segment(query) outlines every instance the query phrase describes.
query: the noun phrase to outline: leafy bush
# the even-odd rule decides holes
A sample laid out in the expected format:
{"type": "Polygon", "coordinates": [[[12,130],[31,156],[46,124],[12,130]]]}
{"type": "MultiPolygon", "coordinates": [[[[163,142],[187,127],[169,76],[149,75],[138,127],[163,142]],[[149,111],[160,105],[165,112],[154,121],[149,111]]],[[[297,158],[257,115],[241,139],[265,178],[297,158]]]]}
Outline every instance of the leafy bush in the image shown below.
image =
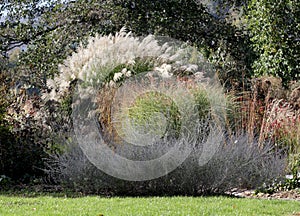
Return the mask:
{"type": "Polygon", "coordinates": [[[48,136],[49,129],[44,121],[47,117],[43,112],[43,108],[40,97],[36,93],[35,88],[20,84],[21,82],[15,84],[12,80],[12,75],[3,70],[1,74],[1,82],[0,93],[5,97],[1,97],[0,102],[0,175],[4,175],[16,182],[20,181],[25,182],[31,181],[36,177],[41,177],[44,173],[42,170],[44,167],[43,159],[47,157],[46,151],[48,148],[49,140],[48,136]],[[9,90],[8,86],[14,86],[9,90]]]}
{"type": "MultiPolygon", "coordinates": [[[[8,105],[8,101],[5,97],[1,97],[0,100],[0,151],[0,174],[9,174],[11,173],[6,173],[7,171],[8,166],[12,161],[7,156],[10,149],[8,148],[11,142],[13,142],[13,137],[10,131],[9,124],[5,119],[6,109],[8,105]]],[[[2,95],[6,95],[7,91],[7,86],[3,85],[5,82],[6,77],[4,72],[0,72],[0,81],[1,85],[0,88],[0,92],[2,95]]]]}
{"type": "Polygon", "coordinates": [[[11,123],[10,129],[2,141],[3,146],[1,146],[2,152],[1,160],[4,164],[1,168],[0,172],[18,181],[25,181],[27,182],[38,176],[43,175],[43,159],[47,157],[47,156],[44,150],[47,148],[47,140],[43,140],[43,128],[38,127],[35,120],[28,117],[23,116],[19,115],[19,119],[14,119],[10,116],[8,119],[10,125],[11,123]]]}
{"type": "Polygon", "coordinates": [[[299,27],[300,23],[299,16],[299,10],[300,6],[298,1],[288,0],[277,2],[269,0],[252,0],[249,5],[248,18],[248,26],[253,44],[255,50],[259,55],[253,66],[256,75],[258,76],[267,74],[277,76],[281,78],[286,88],[291,80],[299,80],[299,57],[300,53],[299,32],[299,27]]]}
{"type": "Polygon", "coordinates": [[[11,178],[5,175],[0,175],[0,188],[6,190],[10,188],[13,182],[12,182],[11,178]]]}
{"type": "MultiPolygon", "coordinates": [[[[35,175],[41,175],[43,172],[37,168],[42,168],[42,160],[44,153],[43,149],[40,143],[36,143],[34,139],[38,130],[34,125],[33,122],[24,110],[27,110],[28,106],[23,106],[18,109],[13,99],[11,94],[6,86],[1,86],[1,94],[7,97],[1,97],[0,106],[0,174],[7,176],[15,180],[28,180],[35,175]],[[13,106],[15,109],[12,114],[13,106]]],[[[24,101],[18,100],[22,105],[24,101]]],[[[5,83],[6,83],[6,80],[1,80],[5,83]]],[[[7,80],[10,77],[6,76],[7,80]]],[[[1,76],[5,75],[3,72],[1,76]]]]}

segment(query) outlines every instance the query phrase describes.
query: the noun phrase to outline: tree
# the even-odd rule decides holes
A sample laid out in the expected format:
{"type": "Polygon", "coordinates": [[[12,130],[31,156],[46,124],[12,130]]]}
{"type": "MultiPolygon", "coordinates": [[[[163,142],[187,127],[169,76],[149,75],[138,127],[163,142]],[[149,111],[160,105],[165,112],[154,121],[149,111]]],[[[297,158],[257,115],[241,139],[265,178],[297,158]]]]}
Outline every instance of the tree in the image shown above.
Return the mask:
{"type": "Polygon", "coordinates": [[[117,30],[122,27],[114,22],[114,12],[109,5],[109,1],[84,0],[74,1],[47,1],[47,4],[40,5],[38,0],[11,1],[3,6],[2,10],[8,11],[5,22],[1,23],[0,36],[1,45],[0,49],[3,57],[8,57],[7,53],[14,48],[26,45],[25,51],[21,53],[18,67],[26,76],[22,78],[36,85],[41,86],[45,85],[46,77],[53,76],[57,71],[58,64],[62,63],[65,58],[76,49],[77,45],[87,37],[98,33],[105,34],[117,30]]]}
{"type": "MultiPolygon", "coordinates": [[[[188,41],[196,45],[210,57],[220,50],[230,56],[235,68],[220,72],[221,77],[224,82],[228,79],[239,79],[242,69],[247,75],[251,75],[249,70],[251,63],[251,50],[248,36],[243,34],[241,30],[227,22],[224,16],[218,16],[209,12],[208,8],[199,1],[189,0],[156,0],[152,1],[136,0],[132,1],[122,0],[98,1],[94,0],[60,1],[50,1],[46,4],[40,4],[38,0],[26,0],[18,1],[14,0],[2,5],[2,10],[7,11],[6,21],[1,24],[0,35],[0,50],[3,56],[7,58],[7,53],[15,47],[26,45],[26,50],[21,53],[18,70],[27,82],[33,82],[39,86],[43,86],[47,77],[51,77],[58,71],[57,67],[69,55],[74,51],[80,42],[84,42],[87,37],[98,34],[106,34],[115,32],[125,25],[136,34],[143,35],[151,33],[168,36],[183,41],[188,41]]],[[[224,2],[230,2],[226,6],[232,4],[241,5],[241,1],[222,0],[218,3],[221,8],[224,2]]],[[[221,67],[225,60],[219,62],[221,67]]]]}
{"type": "Polygon", "coordinates": [[[260,55],[253,65],[253,68],[257,76],[267,74],[277,76],[282,79],[283,85],[287,87],[290,80],[299,80],[300,76],[300,1],[296,0],[282,0],[278,1],[266,0],[252,0],[249,6],[248,17],[248,27],[250,31],[254,49],[260,55]]]}
{"type": "Polygon", "coordinates": [[[132,1],[120,0],[115,4],[124,9],[126,16],[126,25],[134,32],[142,35],[148,33],[160,35],[165,35],[183,41],[188,41],[198,46],[208,58],[216,60],[214,62],[218,68],[220,80],[224,83],[226,83],[226,87],[231,88],[237,81],[240,85],[244,81],[243,78],[252,77],[251,68],[254,54],[250,45],[250,41],[248,35],[244,33],[243,26],[238,27],[227,21],[227,17],[231,16],[230,11],[241,9],[241,7],[248,1],[233,1],[229,0],[207,1],[217,3],[214,7],[216,11],[211,11],[207,6],[206,1],[180,0],[156,0],[150,1],[136,0],[132,1]]]}

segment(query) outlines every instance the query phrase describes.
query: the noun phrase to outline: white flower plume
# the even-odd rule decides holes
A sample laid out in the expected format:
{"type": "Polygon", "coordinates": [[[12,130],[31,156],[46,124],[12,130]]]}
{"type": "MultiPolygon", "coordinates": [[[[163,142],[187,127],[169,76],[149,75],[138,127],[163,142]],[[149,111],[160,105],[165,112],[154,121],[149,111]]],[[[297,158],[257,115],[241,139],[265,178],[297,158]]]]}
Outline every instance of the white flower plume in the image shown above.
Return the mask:
{"type": "MultiPolygon", "coordinates": [[[[96,84],[100,84],[104,82],[110,82],[109,80],[104,81],[116,66],[123,64],[132,65],[136,64],[136,59],[141,59],[152,58],[156,64],[154,69],[160,72],[162,77],[168,78],[172,76],[172,65],[166,62],[173,62],[177,64],[186,63],[186,55],[188,49],[180,47],[175,47],[166,43],[160,45],[153,35],[149,35],[143,39],[136,37],[135,38],[131,32],[126,32],[126,28],[123,28],[114,35],[111,34],[106,36],[98,35],[89,38],[86,47],[81,43],[76,52],[75,52],[65,60],[63,64],[59,65],[59,69],[60,73],[53,79],[49,79],[47,82],[48,87],[52,90],[50,98],[59,100],[68,89],[73,80],[80,80],[91,85],[96,84]],[[54,97],[54,91],[57,95],[54,97]]],[[[132,72],[124,67],[122,70],[114,74],[112,80],[114,83],[120,80],[122,76],[127,77],[132,76],[132,72]]],[[[193,71],[197,69],[195,66],[186,66],[193,71]]]]}

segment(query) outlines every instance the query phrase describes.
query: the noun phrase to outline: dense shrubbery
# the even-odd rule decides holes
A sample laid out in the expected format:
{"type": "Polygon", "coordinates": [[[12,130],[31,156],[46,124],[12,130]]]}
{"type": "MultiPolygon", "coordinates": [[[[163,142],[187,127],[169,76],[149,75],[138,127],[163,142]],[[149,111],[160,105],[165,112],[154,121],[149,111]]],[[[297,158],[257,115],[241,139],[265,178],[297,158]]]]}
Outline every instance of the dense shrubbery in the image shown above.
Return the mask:
{"type": "Polygon", "coordinates": [[[14,64],[17,59],[10,59],[7,63],[2,65],[0,76],[0,92],[1,96],[0,101],[0,175],[6,176],[9,179],[18,182],[18,181],[27,182],[44,175],[43,169],[44,165],[43,159],[47,157],[46,150],[48,150],[48,146],[51,142],[49,138],[49,130],[43,122],[47,117],[42,115],[43,105],[41,102],[40,96],[36,88],[19,83],[14,80],[13,74],[9,73],[14,64]]]}
{"type": "MultiPolygon", "coordinates": [[[[7,107],[8,106],[7,102],[4,97],[3,99],[1,96],[0,101],[0,141],[1,139],[0,146],[0,173],[3,174],[9,174],[7,173],[3,173],[4,171],[7,167],[10,162],[9,161],[9,157],[7,157],[7,156],[11,150],[7,147],[7,143],[11,143],[12,141],[12,135],[10,132],[7,121],[5,121],[6,106],[7,107]]],[[[4,73],[0,73],[0,77],[1,82],[0,91],[3,96],[7,91],[7,87],[4,85],[6,77],[4,73]]]]}
{"type": "MultiPolygon", "coordinates": [[[[137,182],[129,182],[109,176],[92,164],[83,150],[80,146],[86,144],[77,142],[74,135],[70,135],[68,139],[62,138],[63,151],[52,156],[48,163],[48,171],[50,176],[59,183],[76,190],[88,193],[105,193],[141,195],[160,195],[183,194],[194,195],[210,193],[222,193],[233,187],[244,187],[255,188],[272,179],[281,177],[284,172],[286,159],[285,155],[268,142],[259,142],[255,136],[239,133],[239,135],[230,134],[226,129],[226,125],[221,123],[226,120],[227,106],[231,102],[223,98],[218,86],[211,84],[203,87],[196,82],[203,83],[210,81],[213,76],[209,77],[210,68],[203,64],[202,60],[191,63],[195,54],[182,56],[187,65],[180,61],[182,52],[168,53],[164,50],[169,50],[167,44],[158,45],[152,36],[141,40],[137,40],[129,34],[122,32],[115,36],[99,37],[90,40],[90,44],[85,48],[80,48],[61,68],[61,73],[48,83],[53,91],[46,96],[61,101],[61,94],[68,92],[69,80],[76,79],[85,86],[92,86],[99,82],[99,98],[96,102],[100,112],[99,122],[105,130],[99,133],[109,133],[107,145],[113,145],[115,152],[132,159],[143,160],[165,153],[175,140],[180,145],[191,145],[193,149],[191,155],[175,170],[165,176],[152,180],[137,182]],[[155,141],[155,151],[151,150],[139,151],[129,148],[125,140],[142,142],[146,141],[146,136],[137,136],[136,132],[141,127],[143,132],[146,126],[154,130],[153,137],[159,133],[160,137],[155,141]],[[198,112],[191,117],[200,119],[195,124],[190,120],[191,128],[185,124],[182,111],[188,112],[177,100],[181,90],[187,91],[191,90],[195,107],[198,112]],[[151,51],[152,68],[146,67],[146,77],[141,69],[137,74],[132,68],[136,61],[131,59],[131,55],[147,55],[151,51]],[[120,103],[125,113],[120,114],[119,121],[127,113],[129,117],[135,120],[135,127],[126,127],[126,135],[122,134],[122,122],[116,122],[115,116],[119,113],[113,107],[120,103]],[[178,76],[175,88],[171,88],[173,95],[166,90],[167,83],[155,81],[155,74],[153,70],[170,82],[172,76],[178,76]],[[159,120],[147,119],[159,112],[167,118],[167,122],[163,123],[159,120]],[[164,137],[165,131],[155,131],[163,124],[167,124],[166,133],[175,129],[175,134],[171,133],[171,137],[164,137]],[[159,87],[146,92],[143,88],[150,88],[145,84],[148,80],[159,87]],[[182,124],[190,129],[199,127],[198,131],[190,130],[188,134],[181,132],[182,124]],[[94,69],[96,64],[98,69],[96,73],[91,73],[88,69],[94,69]],[[139,52],[140,45],[147,43],[143,48],[143,52],[139,52]],[[130,45],[132,50],[128,52],[128,41],[132,41],[130,45]],[[206,70],[202,75],[197,71],[202,69],[206,70]],[[177,56],[174,64],[169,60],[177,56]],[[208,151],[215,151],[214,155],[209,155],[208,151]],[[118,98],[118,89],[123,89],[121,93],[118,98]],[[110,44],[104,48],[99,44],[110,44]],[[128,61],[132,63],[129,71],[128,61]],[[81,69],[73,65],[80,65],[81,69]],[[192,76],[185,75],[189,72],[192,76]],[[107,56],[111,57],[105,61],[107,56]],[[126,76],[127,72],[131,76],[126,76]]],[[[147,62],[147,58],[139,58],[139,60],[147,62]]],[[[191,48],[183,46],[183,50],[191,48]]]]}
{"type": "Polygon", "coordinates": [[[248,26],[253,44],[255,50],[259,56],[253,65],[255,74],[259,76],[267,74],[280,77],[282,80],[285,87],[288,87],[289,81],[294,80],[299,80],[300,68],[300,63],[299,59],[300,53],[300,42],[299,38],[300,32],[300,22],[299,18],[300,8],[300,1],[288,0],[277,2],[269,0],[251,0],[249,7],[248,26]]]}
{"type": "MultiPolygon", "coordinates": [[[[134,194],[156,193],[193,194],[216,192],[223,192],[231,187],[255,187],[271,178],[277,177],[283,169],[285,154],[277,155],[278,151],[288,152],[289,167],[296,176],[299,165],[299,120],[300,92],[296,82],[291,93],[281,88],[281,84],[288,86],[290,80],[299,80],[299,46],[298,21],[299,5],[294,1],[283,1],[278,4],[263,0],[253,0],[248,8],[248,23],[237,17],[235,23],[229,21],[230,15],[222,17],[212,13],[201,3],[194,1],[177,0],[163,1],[108,1],[104,2],[79,0],[69,2],[67,7],[62,4],[50,3],[41,7],[33,3],[32,10],[9,11],[8,18],[0,27],[1,53],[5,58],[13,46],[28,45],[26,51],[11,55],[10,61],[1,61],[1,77],[7,69],[13,78],[7,81],[1,78],[4,84],[0,92],[9,97],[0,97],[0,173],[15,178],[42,174],[38,169],[44,167],[43,160],[52,154],[52,159],[48,160],[50,173],[54,179],[77,190],[89,192],[110,191],[120,194],[130,191],[134,194]],[[158,135],[163,139],[170,128],[172,138],[181,136],[181,130],[188,121],[182,118],[182,110],[170,95],[163,94],[178,91],[171,88],[160,94],[147,92],[135,98],[143,89],[131,87],[129,81],[146,75],[148,82],[153,75],[156,81],[173,76],[178,89],[183,88],[191,97],[188,104],[192,101],[195,109],[196,119],[209,119],[210,123],[221,122],[226,138],[220,133],[215,136],[223,141],[220,149],[208,163],[201,167],[197,161],[201,154],[201,140],[212,131],[207,127],[200,130],[202,135],[192,134],[198,144],[193,155],[176,170],[164,177],[146,182],[132,183],[116,179],[103,173],[90,163],[70,133],[73,97],[77,83],[84,87],[100,87],[96,92],[100,129],[113,141],[120,144],[125,133],[130,140],[136,139],[136,128],[152,129],[152,135],[158,135]],[[115,31],[124,25],[134,31],[136,35],[152,34],[169,36],[196,45],[196,49],[185,44],[177,49],[168,49],[163,40],[157,43],[151,35],[142,40],[133,37],[124,30],[116,35],[100,36],[96,33],[107,34],[115,31]],[[225,98],[219,88],[208,81],[216,72],[226,90],[241,90],[225,98]],[[115,121],[121,121],[124,116],[134,120],[135,127],[118,128],[115,121]],[[253,80],[248,79],[254,74],[272,74],[280,77],[282,82],[272,78],[253,80]],[[119,95],[118,91],[127,84],[127,98],[119,95]],[[168,126],[161,128],[163,121],[157,121],[157,117],[164,117],[168,126]],[[116,104],[121,101],[123,110],[118,110],[116,104]],[[211,62],[216,68],[207,67],[206,61],[211,62]],[[257,5],[268,6],[257,10],[257,5]],[[26,16],[29,22],[20,22],[26,16]],[[135,103],[129,100],[130,96],[135,99],[135,103]],[[186,51],[186,57],[180,50],[186,51]],[[33,96],[32,92],[40,92],[33,96]]],[[[11,1],[13,3],[0,6],[7,9],[23,2],[11,1]]],[[[190,127],[196,126],[192,120],[190,127]]]]}
{"type": "MultiPolygon", "coordinates": [[[[49,174],[57,182],[65,187],[86,193],[96,193],[126,195],[194,195],[217,193],[223,193],[232,188],[256,188],[260,186],[264,183],[268,184],[275,178],[280,179],[284,172],[285,164],[285,156],[273,149],[274,148],[270,143],[266,143],[261,147],[256,140],[249,142],[249,138],[245,135],[239,135],[232,137],[232,140],[227,140],[222,133],[215,133],[210,144],[214,145],[221,140],[226,145],[221,145],[218,150],[208,162],[202,165],[198,163],[202,156],[202,151],[203,143],[197,143],[197,147],[193,148],[193,153],[177,169],[163,177],[147,181],[138,182],[127,181],[115,178],[106,174],[93,165],[87,158],[74,138],[65,143],[68,150],[62,154],[54,156],[49,165],[49,174]]],[[[162,152],[168,149],[162,142],[158,147],[162,152]]],[[[123,152],[123,153],[134,158],[134,152],[123,152]]],[[[143,155],[142,158],[146,158],[152,155],[143,155]]],[[[121,151],[127,151],[124,147],[121,151]]],[[[198,136],[194,133],[193,136],[198,136]]]]}
{"type": "MultiPolygon", "coordinates": [[[[79,0],[68,2],[67,6],[61,3],[49,2],[39,7],[36,2],[32,1],[32,10],[27,10],[20,1],[13,1],[9,4],[3,4],[3,10],[7,10],[8,18],[1,28],[0,40],[2,41],[0,48],[1,54],[5,55],[11,48],[16,46],[27,45],[27,51],[20,53],[20,61],[16,64],[20,73],[15,76],[21,76],[29,82],[33,82],[37,86],[44,86],[46,79],[58,73],[57,66],[78,47],[81,42],[86,43],[89,36],[112,33],[118,30],[123,26],[127,27],[138,35],[154,34],[167,36],[194,44],[215,62],[219,67],[220,78],[227,88],[240,88],[245,78],[249,78],[252,74],[250,70],[254,55],[250,46],[248,35],[243,33],[243,29],[232,24],[224,18],[210,12],[201,1],[174,0],[136,1],[107,1],[103,2],[79,0]],[[19,11],[14,13],[13,6],[19,6],[19,11]],[[22,24],[22,17],[26,17],[29,21],[22,24]],[[39,17],[38,22],[35,16],[39,17]]],[[[225,9],[230,5],[219,3],[220,10],[225,9]]]]}
{"type": "MultiPolygon", "coordinates": [[[[0,174],[7,176],[14,180],[28,181],[35,176],[40,176],[44,173],[41,169],[43,168],[43,159],[46,155],[44,151],[45,143],[41,140],[42,130],[31,115],[32,107],[31,107],[33,100],[18,100],[18,103],[12,103],[13,99],[12,100],[13,95],[9,91],[6,85],[0,91],[4,97],[1,97],[0,106],[0,174]],[[18,107],[19,103],[23,106],[18,107]]],[[[1,76],[9,79],[9,76],[2,71],[1,76]]],[[[2,82],[7,82],[3,77],[2,82]]]]}

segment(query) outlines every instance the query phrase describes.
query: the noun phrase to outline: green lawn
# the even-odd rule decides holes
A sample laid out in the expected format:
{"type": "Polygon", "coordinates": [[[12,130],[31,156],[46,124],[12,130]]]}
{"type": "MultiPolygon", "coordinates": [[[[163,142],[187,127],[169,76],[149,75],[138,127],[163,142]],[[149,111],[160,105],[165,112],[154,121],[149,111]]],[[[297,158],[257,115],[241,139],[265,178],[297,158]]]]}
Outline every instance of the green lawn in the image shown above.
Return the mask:
{"type": "Polygon", "coordinates": [[[300,202],[292,201],[265,200],[219,197],[200,197],[196,198],[190,197],[162,197],[140,198],[105,198],[94,196],[90,196],[75,198],[69,198],[48,196],[28,197],[16,196],[0,195],[0,216],[13,215],[19,216],[32,215],[44,216],[47,215],[68,215],[72,216],[79,215],[90,215],[97,216],[102,215],[106,216],[115,215],[173,215],[224,215],[292,215],[300,212],[300,202]]]}

